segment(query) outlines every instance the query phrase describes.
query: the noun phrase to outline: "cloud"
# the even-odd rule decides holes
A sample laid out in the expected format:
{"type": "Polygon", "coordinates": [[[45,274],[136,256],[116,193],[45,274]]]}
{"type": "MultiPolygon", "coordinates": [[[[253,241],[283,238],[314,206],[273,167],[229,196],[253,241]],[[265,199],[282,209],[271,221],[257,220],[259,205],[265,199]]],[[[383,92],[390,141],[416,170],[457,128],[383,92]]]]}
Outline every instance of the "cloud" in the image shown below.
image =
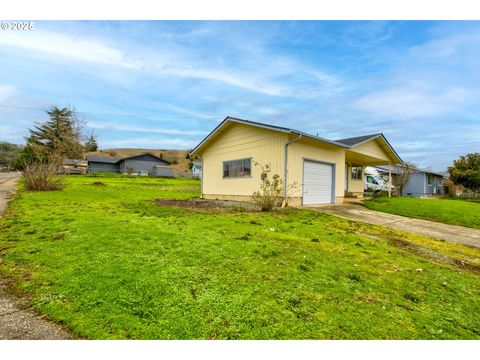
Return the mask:
{"type": "Polygon", "coordinates": [[[117,147],[136,147],[141,146],[146,148],[165,149],[187,149],[192,148],[199,142],[194,140],[189,140],[178,138],[173,139],[171,138],[167,139],[155,138],[144,138],[146,137],[137,138],[129,137],[128,139],[108,140],[102,141],[102,147],[106,148],[117,147]]]}
{"type": "Polygon", "coordinates": [[[14,96],[16,92],[16,88],[12,86],[8,85],[0,85],[0,102],[3,102],[9,99],[14,96]]]}
{"type": "MultiPolygon", "coordinates": [[[[268,45],[260,43],[252,49],[247,44],[248,54],[240,54],[228,50],[204,49],[180,42],[169,42],[159,47],[139,43],[119,42],[117,38],[109,41],[100,37],[94,38],[59,32],[37,30],[33,32],[11,32],[0,35],[0,46],[13,49],[26,50],[42,56],[50,56],[52,62],[64,59],[71,59],[99,65],[109,65],[154,76],[204,80],[242,89],[262,95],[286,97],[315,97],[324,96],[332,91],[340,89],[339,80],[332,74],[305,65],[293,58],[268,51],[268,45]],[[234,57],[238,60],[230,65],[231,61],[225,60],[234,57]]],[[[189,37],[216,35],[214,30],[206,28],[187,32],[189,37]]],[[[237,39],[238,43],[249,43],[249,39],[237,39]]]]}
{"type": "Polygon", "coordinates": [[[131,69],[135,69],[139,67],[138,63],[130,59],[120,50],[109,46],[95,39],[58,33],[37,30],[33,32],[3,32],[0,37],[0,45],[7,47],[31,51],[63,57],[100,64],[113,65],[131,69]]]}
{"type": "Polygon", "coordinates": [[[199,136],[206,135],[207,132],[201,131],[192,131],[169,129],[165,129],[157,128],[154,126],[143,126],[123,124],[112,123],[106,122],[102,122],[88,121],[88,128],[99,129],[105,129],[122,131],[135,132],[141,132],[158,134],[167,135],[174,135],[195,136],[199,136]]]}
{"type": "Polygon", "coordinates": [[[441,115],[445,115],[459,109],[459,107],[469,99],[471,93],[468,89],[460,87],[455,87],[448,89],[431,89],[416,85],[412,85],[376,91],[360,97],[353,101],[352,106],[353,109],[365,111],[375,116],[402,119],[433,117],[441,115]]]}

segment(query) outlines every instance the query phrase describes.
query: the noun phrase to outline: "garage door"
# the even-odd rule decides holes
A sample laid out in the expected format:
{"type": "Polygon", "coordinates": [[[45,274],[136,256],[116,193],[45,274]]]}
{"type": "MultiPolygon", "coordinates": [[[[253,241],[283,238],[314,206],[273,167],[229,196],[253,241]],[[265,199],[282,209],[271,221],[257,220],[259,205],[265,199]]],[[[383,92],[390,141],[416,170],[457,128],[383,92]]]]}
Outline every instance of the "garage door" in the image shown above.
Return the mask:
{"type": "Polygon", "coordinates": [[[333,179],[333,165],[304,160],[303,191],[303,205],[324,204],[332,203],[333,179]]]}

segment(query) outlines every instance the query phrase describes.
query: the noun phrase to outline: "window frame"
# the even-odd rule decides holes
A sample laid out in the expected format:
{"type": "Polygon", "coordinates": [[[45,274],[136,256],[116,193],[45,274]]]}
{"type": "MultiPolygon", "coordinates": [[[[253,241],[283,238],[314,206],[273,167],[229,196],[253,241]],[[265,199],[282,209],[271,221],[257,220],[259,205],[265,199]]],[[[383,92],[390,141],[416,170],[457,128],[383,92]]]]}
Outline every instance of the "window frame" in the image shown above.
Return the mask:
{"type": "Polygon", "coordinates": [[[352,165],[350,171],[350,176],[351,180],[356,181],[362,181],[363,179],[363,167],[361,166],[356,165],[352,165]],[[354,169],[358,169],[359,167],[360,171],[360,178],[357,178],[358,174],[358,171],[355,172],[356,176],[354,178],[354,169]]]}
{"type": "Polygon", "coordinates": [[[252,176],[252,157],[248,157],[250,158],[244,158],[229,160],[222,161],[222,179],[236,179],[251,178],[252,176]],[[228,163],[239,161],[244,161],[247,160],[250,162],[250,173],[249,175],[235,176],[225,176],[225,164],[228,163]]]}
{"type": "Polygon", "coordinates": [[[427,186],[433,186],[434,184],[434,175],[432,174],[427,173],[427,186]],[[428,181],[431,180],[430,182],[428,181]]]}

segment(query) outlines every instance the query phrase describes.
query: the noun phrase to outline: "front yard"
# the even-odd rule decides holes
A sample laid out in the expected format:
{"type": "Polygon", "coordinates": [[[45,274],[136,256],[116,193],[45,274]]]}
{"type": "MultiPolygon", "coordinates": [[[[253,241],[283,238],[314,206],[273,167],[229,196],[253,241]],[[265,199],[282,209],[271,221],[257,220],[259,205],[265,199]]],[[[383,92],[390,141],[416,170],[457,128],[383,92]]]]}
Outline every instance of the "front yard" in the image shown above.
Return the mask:
{"type": "Polygon", "coordinates": [[[171,179],[78,176],[67,178],[68,186],[61,192],[33,193],[21,192],[14,200],[7,214],[0,222],[1,273],[15,280],[14,289],[31,298],[34,308],[85,338],[154,339],[480,339],[480,280],[480,250],[353,222],[313,211],[292,209],[270,213],[248,212],[237,206],[226,210],[197,209],[173,207],[152,199],[190,199],[199,195],[199,183],[193,180],[171,179]]]}
{"type": "Polygon", "coordinates": [[[379,197],[370,199],[365,201],[365,206],[372,210],[380,211],[398,215],[440,222],[448,224],[463,226],[480,229],[480,203],[461,200],[437,199],[425,199],[406,197],[379,197]]]}

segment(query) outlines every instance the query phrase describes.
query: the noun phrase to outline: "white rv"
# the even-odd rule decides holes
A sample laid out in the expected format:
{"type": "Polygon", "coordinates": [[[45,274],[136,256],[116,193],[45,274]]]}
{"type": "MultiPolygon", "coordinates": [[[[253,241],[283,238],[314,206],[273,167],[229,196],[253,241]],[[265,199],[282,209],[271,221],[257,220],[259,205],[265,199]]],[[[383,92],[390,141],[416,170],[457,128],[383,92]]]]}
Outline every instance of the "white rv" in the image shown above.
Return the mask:
{"type": "MultiPolygon", "coordinates": [[[[388,184],[379,173],[376,168],[372,167],[365,167],[364,188],[365,192],[371,192],[388,191],[388,184]]],[[[396,189],[395,186],[391,185],[391,192],[394,193],[396,189]]]]}

